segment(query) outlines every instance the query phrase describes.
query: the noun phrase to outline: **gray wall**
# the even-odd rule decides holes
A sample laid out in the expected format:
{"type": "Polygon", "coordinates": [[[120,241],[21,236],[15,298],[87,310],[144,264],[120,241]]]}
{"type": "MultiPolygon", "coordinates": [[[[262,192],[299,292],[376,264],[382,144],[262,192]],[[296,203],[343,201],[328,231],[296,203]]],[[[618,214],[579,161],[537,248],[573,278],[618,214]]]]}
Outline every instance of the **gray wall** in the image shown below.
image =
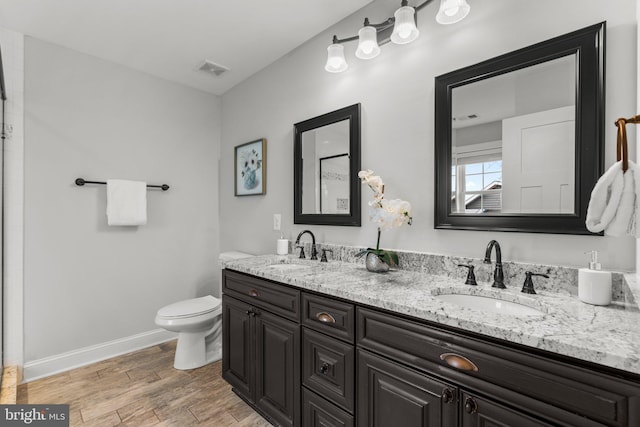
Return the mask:
{"type": "Polygon", "coordinates": [[[25,308],[25,362],[156,329],[153,320],[158,308],[171,302],[212,293],[219,274],[217,263],[219,235],[218,206],[218,163],[220,140],[220,98],[32,38],[27,38],[25,46],[25,308]],[[73,184],[75,177],[97,180],[118,178],[170,184],[170,191],[148,191],[148,224],[140,227],[107,227],[105,213],[106,203],[105,186],[78,187],[73,184]]]}
{"type": "Polygon", "coordinates": [[[419,12],[420,38],[408,45],[384,45],[380,56],[370,61],[357,60],[354,55],[356,43],[345,44],[345,52],[350,68],[344,73],[335,75],[325,72],[326,50],[333,34],[344,37],[356,34],[366,15],[375,23],[391,15],[397,6],[395,2],[379,0],[319,35],[223,95],[220,194],[221,249],[273,253],[279,233],[272,230],[272,214],[281,212],[283,229],[290,238],[305,228],[310,228],[322,242],[370,246],[375,243],[376,229],[367,219],[366,206],[372,194],[368,188],[362,187],[363,223],[362,228],[293,225],[293,123],[358,102],[362,103],[362,167],[372,169],[384,179],[386,197],[406,199],[413,204],[414,225],[384,233],[381,240],[382,247],[446,254],[480,257],[488,241],[495,237],[502,245],[504,258],[508,260],[577,266],[586,264],[585,250],[598,249],[605,268],[631,270],[635,269],[634,238],[617,239],[602,237],[435,230],[433,226],[434,98],[434,77],[522,47],[607,20],[606,166],[615,161],[615,118],[632,114],[636,107],[636,44],[635,1],[568,0],[564,1],[544,0],[532,2],[505,0],[473,0],[471,14],[459,24],[444,27],[435,23],[438,1],[419,12]],[[233,146],[261,137],[268,140],[268,187],[266,196],[233,197],[233,146]]]}

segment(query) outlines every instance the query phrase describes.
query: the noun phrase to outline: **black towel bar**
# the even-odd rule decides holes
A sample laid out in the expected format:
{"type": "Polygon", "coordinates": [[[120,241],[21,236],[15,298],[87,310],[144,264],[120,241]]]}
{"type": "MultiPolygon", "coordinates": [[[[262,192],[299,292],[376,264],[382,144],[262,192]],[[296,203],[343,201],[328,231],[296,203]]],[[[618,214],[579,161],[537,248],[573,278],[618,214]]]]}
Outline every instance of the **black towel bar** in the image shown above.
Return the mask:
{"type": "MultiPolygon", "coordinates": [[[[82,186],[86,184],[99,184],[106,185],[106,182],[102,181],[92,181],[86,180],[82,178],[77,178],[74,183],[78,186],[82,186]]],[[[163,185],[147,185],[147,188],[160,188],[164,191],[167,191],[170,187],[170,186],[166,184],[161,184],[163,185]]]]}

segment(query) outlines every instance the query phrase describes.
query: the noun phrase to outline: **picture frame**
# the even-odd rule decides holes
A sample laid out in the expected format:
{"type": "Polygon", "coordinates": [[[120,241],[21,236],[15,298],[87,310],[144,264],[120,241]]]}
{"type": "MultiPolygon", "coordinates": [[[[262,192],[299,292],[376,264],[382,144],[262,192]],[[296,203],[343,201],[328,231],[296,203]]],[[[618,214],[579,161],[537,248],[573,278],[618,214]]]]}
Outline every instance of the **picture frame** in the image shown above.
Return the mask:
{"type": "Polygon", "coordinates": [[[245,196],[262,195],[266,194],[266,177],[267,155],[266,138],[255,140],[239,145],[234,148],[234,192],[235,196],[245,196]]]}

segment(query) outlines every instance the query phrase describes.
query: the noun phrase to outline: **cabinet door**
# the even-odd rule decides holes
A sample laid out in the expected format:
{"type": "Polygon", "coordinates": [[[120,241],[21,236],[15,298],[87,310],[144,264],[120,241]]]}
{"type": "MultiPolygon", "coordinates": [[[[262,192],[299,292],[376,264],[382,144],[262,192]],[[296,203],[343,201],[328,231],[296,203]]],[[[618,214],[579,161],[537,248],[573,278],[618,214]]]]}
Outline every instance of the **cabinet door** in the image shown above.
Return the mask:
{"type": "Polygon", "coordinates": [[[513,426],[522,427],[550,427],[553,425],[535,419],[519,412],[482,398],[463,392],[461,397],[462,415],[462,427],[509,427],[513,426]]]}
{"type": "Polygon", "coordinates": [[[409,427],[422,427],[457,426],[457,409],[456,388],[447,384],[390,361],[373,355],[358,349],[358,427],[394,427],[398,426],[409,427]]]}
{"type": "Polygon", "coordinates": [[[295,323],[263,311],[255,310],[256,353],[255,402],[258,407],[273,418],[278,423],[283,426],[300,426],[300,335],[299,326],[295,323]]]}
{"type": "Polygon", "coordinates": [[[347,344],[325,335],[302,327],[302,353],[303,357],[302,366],[302,383],[328,400],[340,406],[352,414],[355,405],[354,398],[355,394],[354,349],[353,345],[347,344]]]}
{"type": "Polygon", "coordinates": [[[352,415],[340,409],[319,396],[303,387],[303,427],[353,427],[354,423],[352,415]]]}
{"type": "Polygon", "coordinates": [[[251,312],[251,306],[227,296],[223,296],[223,363],[222,370],[223,378],[232,385],[235,391],[249,399],[253,398],[252,392],[253,388],[254,366],[253,345],[252,347],[253,335],[251,312]]]}

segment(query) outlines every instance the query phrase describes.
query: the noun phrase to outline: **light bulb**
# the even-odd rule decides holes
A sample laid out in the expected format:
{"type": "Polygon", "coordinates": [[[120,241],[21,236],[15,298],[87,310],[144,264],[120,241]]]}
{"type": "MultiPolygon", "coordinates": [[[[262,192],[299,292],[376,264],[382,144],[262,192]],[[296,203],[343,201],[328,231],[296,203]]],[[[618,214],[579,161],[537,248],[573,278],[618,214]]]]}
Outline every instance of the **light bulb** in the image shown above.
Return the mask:
{"type": "Polygon", "coordinates": [[[371,43],[363,43],[361,47],[362,51],[366,54],[370,54],[373,50],[373,44],[371,43]]]}
{"type": "Polygon", "coordinates": [[[460,8],[456,6],[457,7],[447,9],[443,12],[448,16],[450,16],[450,17],[455,15],[459,12],[460,8]]]}
{"type": "Polygon", "coordinates": [[[340,59],[336,58],[332,58],[328,60],[327,66],[332,69],[336,70],[340,67],[342,63],[340,59]]]}
{"type": "Polygon", "coordinates": [[[405,39],[409,37],[411,33],[412,29],[410,25],[405,25],[407,24],[403,25],[400,25],[398,29],[398,34],[400,38],[405,39]]]}

